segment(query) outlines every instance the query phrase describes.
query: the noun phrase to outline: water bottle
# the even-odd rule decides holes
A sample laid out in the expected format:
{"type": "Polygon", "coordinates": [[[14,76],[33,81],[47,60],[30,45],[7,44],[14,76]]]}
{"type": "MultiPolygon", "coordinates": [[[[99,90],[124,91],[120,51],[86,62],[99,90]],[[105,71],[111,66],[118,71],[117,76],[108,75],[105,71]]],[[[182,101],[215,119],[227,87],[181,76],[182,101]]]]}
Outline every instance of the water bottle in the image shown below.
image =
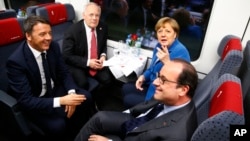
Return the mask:
{"type": "Polygon", "coordinates": [[[22,17],[23,13],[21,9],[18,9],[17,17],[22,17]]]}

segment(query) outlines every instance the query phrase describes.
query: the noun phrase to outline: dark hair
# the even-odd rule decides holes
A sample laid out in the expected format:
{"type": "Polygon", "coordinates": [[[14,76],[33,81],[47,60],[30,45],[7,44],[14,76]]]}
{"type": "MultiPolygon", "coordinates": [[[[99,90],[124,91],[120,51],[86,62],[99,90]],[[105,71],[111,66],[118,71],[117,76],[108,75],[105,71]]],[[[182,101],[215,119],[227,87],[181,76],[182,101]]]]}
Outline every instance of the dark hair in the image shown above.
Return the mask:
{"type": "Polygon", "coordinates": [[[27,17],[27,19],[25,19],[24,24],[24,32],[30,34],[32,32],[33,28],[36,24],[41,23],[50,25],[49,21],[42,17],[34,15],[30,15],[32,16],[27,17]]]}
{"type": "Polygon", "coordinates": [[[190,15],[191,16],[189,11],[183,8],[179,8],[181,9],[177,9],[176,12],[175,10],[172,16],[172,18],[173,18],[177,21],[179,25],[181,30],[185,29],[186,28],[193,23],[191,23],[191,19],[190,15]]]}
{"type": "Polygon", "coordinates": [[[174,59],[170,61],[177,62],[178,62],[182,64],[183,65],[183,69],[179,76],[177,80],[178,84],[178,86],[188,85],[189,86],[189,90],[187,94],[188,96],[192,98],[194,95],[194,93],[198,83],[198,77],[197,72],[193,65],[190,63],[182,59],[174,59]]]}

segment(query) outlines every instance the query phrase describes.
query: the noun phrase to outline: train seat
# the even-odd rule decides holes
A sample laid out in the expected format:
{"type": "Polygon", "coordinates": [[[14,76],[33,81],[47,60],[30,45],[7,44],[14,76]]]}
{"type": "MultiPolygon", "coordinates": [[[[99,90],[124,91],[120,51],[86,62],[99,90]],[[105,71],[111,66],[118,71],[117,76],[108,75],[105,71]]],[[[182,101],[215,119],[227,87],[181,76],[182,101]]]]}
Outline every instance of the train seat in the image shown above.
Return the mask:
{"type": "Polygon", "coordinates": [[[242,47],[240,38],[236,36],[232,35],[226,35],[221,41],[218,47],[218,48],[217,52],[220,57],[220,58],[212,69],[199,83],[195,92],[193,99],[197,110],[198,116],[197,115],[198,120],[198,124],[199,124],[208,117],[208,102],[210,98],[212,87],[219,77],[226,73],[236,74],[238,71],[240,65],[241,65],[243,58],[242,47]]]}
{"type": "Polygon", "coordinates": [[[243,61],[241,65],[239,70],[238,75],[241,80],[242,84],[243,96],[244,97],[246,96],[249,90],[247,89],[250,89],[250,39],[246,44],[246,45],[243,52],[243,61]]]}
{"type": "Polygon", "coordinates": [[[0,34],[1,38],[0,39],[0,79],[1,77],[0,86],[0,109],[3,114],[1,114],[0,119],[0,128],[7,136],[7,134],[11,137],[18,138],[19,136],[21,137],[25,137],[29,136],[33,133],[35,132],[41,134],[39,135],[43,135],[43,131],[31,122],[26,119],[22,112],[18,109],[18,105],[16,99],[9,94],[8,91],[8,80],[6,67],[6,63],[8,58],[19,46],[25,39],[24,37],[22,25],[23,25],[24,18],[9,18],[7,19],[1,19],[0,22],[1,31],[0,34]]]}
{"type": "Polygon", "coordinates": [[[64,31],[68,28],[74,23],[75,17],[75,13],[74,9],[72,5],[67,3],[65,4],[57,3],[53,3],[55,4],[49,4],[36,8],[36,15],[41,16],[47,19],[50,23],[52,27],[52,32],[53,40],[57,41],[59,44],[61,48],[64,34],[64,31]]]}
{"type": "Polygon", "coordinates": [[[246,124],[249,125],[250,125],[250,40],[248,41],[247,42],[243,52],[244,58],[238,74],[238,77],[241,79],[242,87],[244,103],[244,109],[246,124]]]}
{"type": "Polygon", "coordinates": [[[29,6],[26,8],[26,13],[27,17],[31,15],[36,15],[36,10],[37,8],[45,6],[51,4],[55,4],[53,3],[45,3],[41,4],[29,6]]]}
{"type": "Polygon", "coordinates": [[[230,125],[244,125],[245,121],[244,117],[243,104],[243,100],[241,87],[241,83],[240,79],[236,76],[232,74],[226,74],[222,75],[215,84],[213,89],[212,91],[213,95],[211,99],[210,101],[209,99],[209,111],[208,118],[201,122],[198,127],[195,131],[192,137],[191,141],[209,141],[213,140],[214,141],[229,140],[230,136],[230,125]]]}

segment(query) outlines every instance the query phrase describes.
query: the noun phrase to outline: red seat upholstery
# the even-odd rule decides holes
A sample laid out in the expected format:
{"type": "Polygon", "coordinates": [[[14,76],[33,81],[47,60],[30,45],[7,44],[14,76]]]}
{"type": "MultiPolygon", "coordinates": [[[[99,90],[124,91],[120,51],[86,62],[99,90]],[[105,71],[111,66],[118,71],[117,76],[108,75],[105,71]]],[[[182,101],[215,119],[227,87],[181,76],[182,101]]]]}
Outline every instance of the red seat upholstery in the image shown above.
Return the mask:
{"type": "Polygon", "coordinates": [[[49,5],[43,6],[47,9],[49,20],[51,24],[52,25],[56,25],[64,22],[67,21],[67,11],[65,5],[59,4],[53,4],[49,5]]]}
{"type": "Polygon", "coordinates": [[[232,74],[226,73],[221,76],[216,82],[213,86],[212,97],[210,101],[210,106],[208,118],[201,122],[196,130],[193,134],[191,140],[192,141],[226,141],[230,139],[230,125],[243,125],[245,124],[245,120],[243,112],[243,101],[241,87],[241,83],[240,79],[236,76],[232,74]]]}
{"type": "Polygon", "coordinates": [[[49,21],[51,25],[52,29],[52,32],[53,40],[59,43],[60,47],[62,47],[62,42],[65,29],[66,30],[72,25],[75,19],[75,13],[74,9],[72,5],[68,3],[69,4],[53,3],[55,4],[50,4],[41,6],[35,9],[36,13],[36,15],[43,17],[49,21]]]}
{"type": "Polygon", "coordinates": [[[221,57],[221,58],[223,61],[225,57],[229,51],[233,50],[237,50],[242,51],[242,47],[241,42],[239,39],[240,38],[235,38],[237,37],[230,39],[226,44],[223,50],[221,57]]]}
{"type": "Polygon", "coordinates": [[[220,86],[215,93],[212,98],[210,104],[209,117],[210,117],[222,111],[226,110],[233,111],[241,115],[243,115],[243,105],[242,100],[243,102],[241,86],[240,83],[233,81],[229,80],[220,85],[220,86]]]}
{"type": "Polygon", "coordinates": [[[222,39],[217,50],[217,52],[220,57],[215,65],[212,69],[206,76],[206,77],[202,79],[199,83],[197,87],[193,98],[195,105],[196,106],[198,123],[200,124],[203,121],[208,118],[209,110],[209,103],[211,99],[211,98],[214,93],[211,92],[213,87],[214,87],[215,83],[222,75],[227,73],[236,75],[238,71],[243,59],[243,55],[241,41],[239,37],[232,35],[228,35],[223,38],[222,39]]]}
{"type": "Polygon", "coordinates": [[[19,41],[23,39],[24,39],[24,35],[22,29],[22,28],[19,23],[17,19],[18,18],[7,18],[9,19],[4,19],[0,20],[0,29],[1,27],[0,35],[1,39],[0,37],[0,46],[1,46],[15,42],[19,41]]]}

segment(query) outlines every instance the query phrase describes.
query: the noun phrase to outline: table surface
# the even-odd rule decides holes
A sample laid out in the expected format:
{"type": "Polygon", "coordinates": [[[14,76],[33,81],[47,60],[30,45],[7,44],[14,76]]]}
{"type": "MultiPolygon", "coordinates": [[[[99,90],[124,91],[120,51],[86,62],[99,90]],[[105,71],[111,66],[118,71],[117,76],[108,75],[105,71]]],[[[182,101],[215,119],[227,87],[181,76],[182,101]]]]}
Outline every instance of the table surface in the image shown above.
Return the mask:
{"type": "Polygon", "coordinates": [[[120,55],[116,55],[104,62],[104,66],[108,66],[112,73],[115,77],[117,80],[121,79],[121,81],[125,82],[127,81],[123,78],[125,77],[125,78],[127,77],[134,72],[136,72],[135,73],[137,77],[142,74],[143,71],[145,67],[147,59],[147,57],[142,55],[136,56],[127,55],[125,56],[120,55]]]}

